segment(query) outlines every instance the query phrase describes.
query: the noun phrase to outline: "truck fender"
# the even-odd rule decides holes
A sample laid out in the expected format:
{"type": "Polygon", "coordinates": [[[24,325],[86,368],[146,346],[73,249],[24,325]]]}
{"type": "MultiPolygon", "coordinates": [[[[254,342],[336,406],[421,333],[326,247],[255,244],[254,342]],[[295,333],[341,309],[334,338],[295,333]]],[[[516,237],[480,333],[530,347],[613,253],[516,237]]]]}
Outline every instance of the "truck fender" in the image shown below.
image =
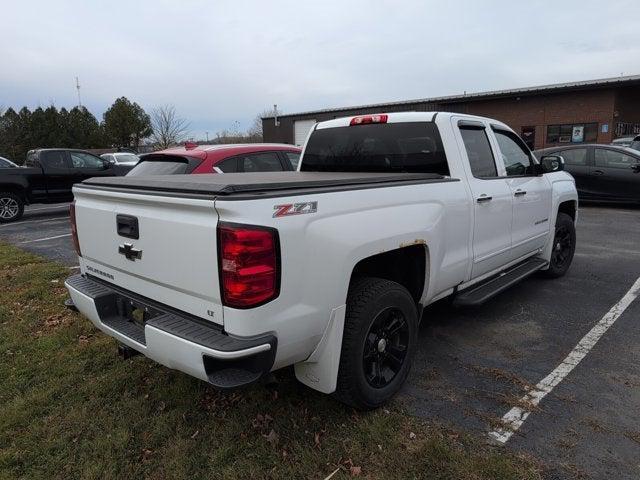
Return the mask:
{"type": "Polygon", "coordinates": [[[333,393],[336,389],[338,372],[339,368],[345,317],[346,311],[346,304],[331,310],[330,319],[322,337],[316,348],[308,358],[303,362],[298,363],[294,365],[295,374],[298,381],[317,391],[327,394],[333,393]]]}
{"type": "Polygon", "coordinates": [[[574,223],[577,223],[578,213],[578,199],[574,179],[566,172],[549,173],[549,178],[552,185],[552,208],[550,216],[549,229],[549,235],[548,240],[540,256],[540,257],[549,262],[551,258],[555,233],[555,226],[557,217],[561,204],[568,202],[574,202],[575,206],[575,214],[574,223]]]}

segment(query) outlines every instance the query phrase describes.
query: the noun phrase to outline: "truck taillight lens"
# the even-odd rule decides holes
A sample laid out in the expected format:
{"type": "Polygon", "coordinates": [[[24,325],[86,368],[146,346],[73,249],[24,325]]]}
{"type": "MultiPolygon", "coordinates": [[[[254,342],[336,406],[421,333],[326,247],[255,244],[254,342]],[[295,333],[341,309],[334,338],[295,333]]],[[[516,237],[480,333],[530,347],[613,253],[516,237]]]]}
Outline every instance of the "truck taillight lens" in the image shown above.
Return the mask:
{"type": "Polygon", "coordinates": [[[222,299],[224,305],[236,308],[251,308],[265,303],[275,298],[279,293],[279,246],[277,230],[270,228],[244,225],[220,223],[218,227],[218,242],[222,299]]]}
{"type": "Polygon", "coordinates": [[[70,204],[69,209],[71,228],[72,237],[74,248],[78,256],[81,257],[81,253],[78,236],[77,227],[75,205],[75,200],[70,204]]]}
{"type": "Polygon", "coordinates": [[[387,123],[388,118],[388,114],[376,114],[372,115],[357,116],[352,118],[350,122],[350,126],[359,125],[370,124],[387,123]]]}

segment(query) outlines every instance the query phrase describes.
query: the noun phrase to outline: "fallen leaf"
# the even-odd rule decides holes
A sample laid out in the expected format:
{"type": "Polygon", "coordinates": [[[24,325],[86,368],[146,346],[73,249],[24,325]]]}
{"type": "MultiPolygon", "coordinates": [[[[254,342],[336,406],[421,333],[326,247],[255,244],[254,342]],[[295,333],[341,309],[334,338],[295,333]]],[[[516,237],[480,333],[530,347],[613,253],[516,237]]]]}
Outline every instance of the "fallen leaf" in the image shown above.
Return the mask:
{"type": "Polygon", "coordinates": [[[271,429],[270,433],[267,435],[263,435],[264,438],[266,438],[267,442],[271,444],[273,446],[277,445],[279,441],[279,435],[274,431],[276,430],[271,429]]]}
{"type": "Polygon", "coordinates": [[[351,466],[350,468],[350,472],[352,476],[358,476],[361,474],[362,470],[363,469],[359,466],[351,466]]]}
{"type": "Polygon", "coordinates": [[[410,432],[409,434],[409,438],[411,439],[415,439],[416,438],[416,434],[414,432],[410,432]]]}

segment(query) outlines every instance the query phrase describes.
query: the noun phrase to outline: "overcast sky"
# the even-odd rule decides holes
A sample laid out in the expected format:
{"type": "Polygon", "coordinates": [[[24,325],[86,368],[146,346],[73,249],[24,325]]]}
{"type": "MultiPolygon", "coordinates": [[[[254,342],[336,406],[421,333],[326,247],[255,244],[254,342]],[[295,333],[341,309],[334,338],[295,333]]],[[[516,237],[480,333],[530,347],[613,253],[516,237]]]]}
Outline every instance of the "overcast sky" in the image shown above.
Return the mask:
{"type": "Polygon", "coordinates": [[[640,2],[635,1],[427,1],[325,0],[321,2],[158,0],[2,1],[0,56],[0,105],[17,107],[55,104],[69,108],[77,104],[75,76],[80,77],[82,101],[99,119],[116,97],[125,96],[148,110],[160,104],[174,104],[179,114],[189,120],[195,137],[232,127],[236,121],[245,129],[255,115],[276,103],[283,114],[316,109],[500,89],[640,73],[640,2]]]}

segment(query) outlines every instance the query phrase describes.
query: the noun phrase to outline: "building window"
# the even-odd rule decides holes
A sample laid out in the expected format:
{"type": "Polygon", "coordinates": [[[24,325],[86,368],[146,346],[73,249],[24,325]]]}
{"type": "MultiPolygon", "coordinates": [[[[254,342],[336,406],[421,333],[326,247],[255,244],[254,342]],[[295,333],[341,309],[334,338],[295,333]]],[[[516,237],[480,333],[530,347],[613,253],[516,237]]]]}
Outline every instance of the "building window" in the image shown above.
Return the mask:
{"type": "Polygon", "coordinates": [[[546,143],[550,144],[561,143],[584,143],[595,142],[597,138],[598,128],[598,123],[583,123],[581,124],[547,125],[547,138],[546,143]]]}

